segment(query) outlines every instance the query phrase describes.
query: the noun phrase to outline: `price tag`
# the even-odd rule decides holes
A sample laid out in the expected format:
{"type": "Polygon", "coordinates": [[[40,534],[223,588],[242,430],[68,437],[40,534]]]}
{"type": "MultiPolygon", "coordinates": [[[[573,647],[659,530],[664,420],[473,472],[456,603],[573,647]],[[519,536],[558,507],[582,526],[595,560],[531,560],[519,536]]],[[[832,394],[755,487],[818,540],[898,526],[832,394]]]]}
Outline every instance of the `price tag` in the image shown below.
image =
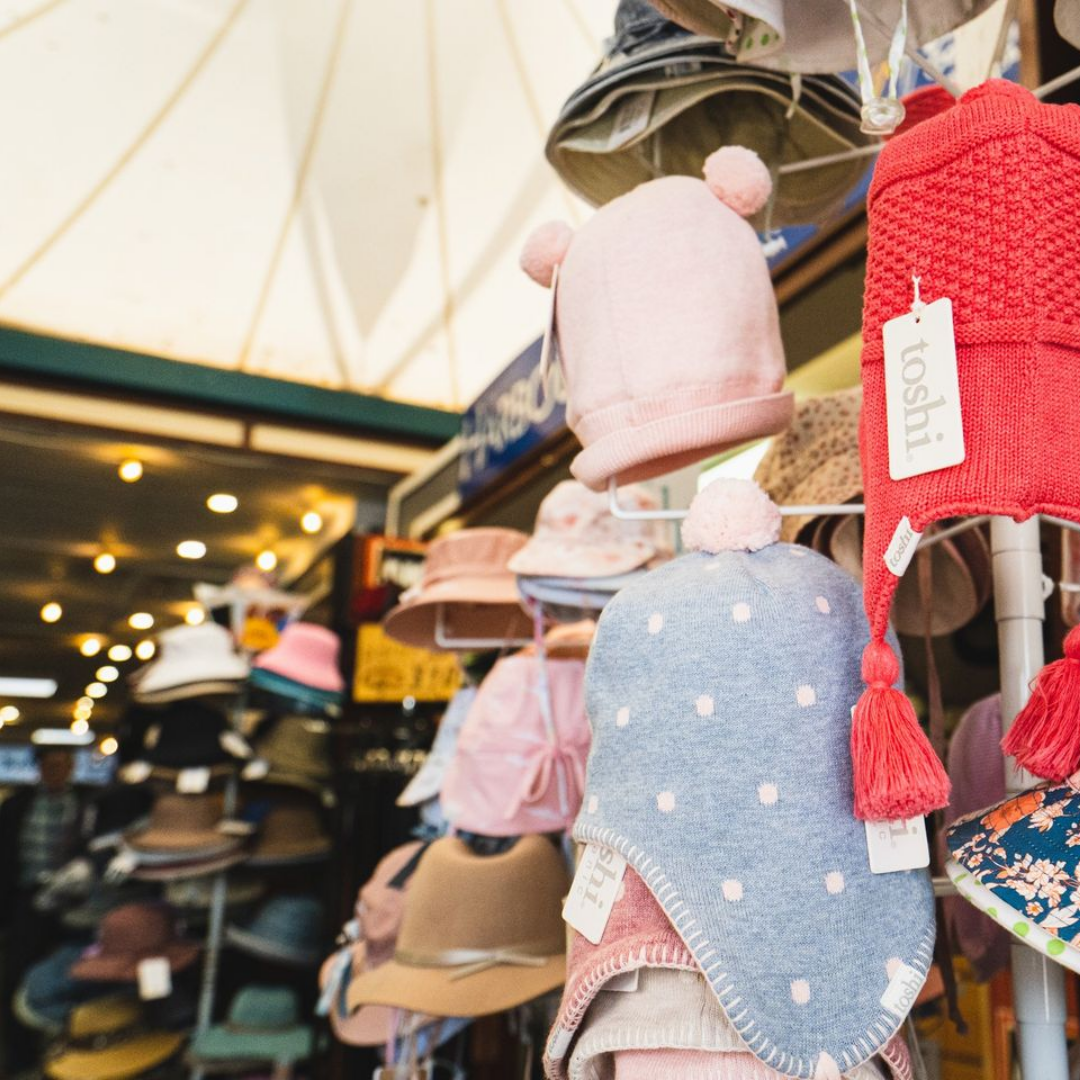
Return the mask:
{"type": "Polygon", "coordinates": [[[184,769],[178,773],[176,781],[176,792],[183,794],[200,794],[206,791],[209,784],[211,772],[209,767],[192,768],[184,769]]]}
{"type": "Polygon", "coordinates": [[[252,750],[244,738],[234,731],[225,731],[220,736],[219,742],[223,749],[233,757],[247,759],[252,757],[252,750]]]}
{"type": "Polygon", "coordinates": [[[252,823],[236,819],[228,819],[220,821],[217,827],[218,831],[227,836],[245,838],[253,835],[255,831],[255,827],[252,823]]]}
{"type": "Polygon", "coordinates": [[[172,992],[171,973],[168,959],[164,957],[145,958],[139,962],[137,968],[137,979],[140,999],[145,1001],[158,1000],[169,997],[172,992]]]}
{"type": "Polygon", "coordinates": [[[941,298],[912,312],[886,322],[883,328],[884,360],[890,478],[900,480],[951,467],[964,461],[965,453],[951,299],[941,298]]]}
{"type": "Polygon", "coordinates": [[[247,763],[242,772],[242,777],[246,780],[260,780],[265,778],[269,774],[270,768],[269,763],[263,759],[255,759],[247,763]]]}
{"type": "Polygon", "coordinates": [[[626,861],[612,849],[590,844],[581,859],[568,897],[563,909],[563,919],[594,945],[601,942],[610,915],[616,901],[626,868],[626,861]]]}
{"type": "Polygon", "coordinates": [[[910,819],[879,822],[864,822],[871,873],[878,874],[925,868],[929,865],[930,859],[924,818],[919,816],[910,819]]]}
{"type": "Polygon", "coordinates": [[[641,93],[631,94],[617,110],[606,150],[612,151],[626,146],[634,140],[647,128],[653,109],[656,91],[650,91],[641,93]]]}
{"type": "Polygon", "coordinates": [[[150,777],[152,771],[152,767],[149,762],[143,761],[133,761],[124,766],[120,771],[120,777],[124,782],[134,784],[142,783],[150,777]]]}
{"type": "Polygon", "coordinates": [[[902,577],[912,560],[923,534],[912,529],[908,516],[903,516],[898,524],[884,555],[885,564],[891,573],[898,577],[902,577]]]}

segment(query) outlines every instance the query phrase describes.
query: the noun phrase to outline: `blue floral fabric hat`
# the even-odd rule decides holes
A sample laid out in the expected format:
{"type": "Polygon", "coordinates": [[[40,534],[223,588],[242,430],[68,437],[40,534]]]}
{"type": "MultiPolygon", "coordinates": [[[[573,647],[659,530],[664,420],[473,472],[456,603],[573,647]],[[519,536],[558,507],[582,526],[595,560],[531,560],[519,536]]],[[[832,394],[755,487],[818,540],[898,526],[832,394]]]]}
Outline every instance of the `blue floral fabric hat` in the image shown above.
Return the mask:
{"type": "Polygon", "coordinates": [[[835,1080],[878,1053],[900,1027],[931,964],[935,932],[932,884],[925,869],[872,874],[864,825],[852,815],[851,710],[862,689],[860,662],[869,631],[858,586],[839,566],[806,548],[777,542],[781,515],[756,484],[741,480],[717,480],[697,495],[682,530],[686,553],[616,595],[599,621],[587,672],[586,700],[593,736],[583,808],[574,826],[574,839],[617,850],[647,885],[689,950],[747,1048],[779,1074],[811,1080],[835,1080]]]}
{"type": "Polygon", "coordinates": [[[963,818],[950,828],[946,838],[951,857],[945,868],[961,896],[1027,944],[1074,971],[1080,972],[1080,789],[1072,778],[1060,783],[1045,783],[963,818]]]}

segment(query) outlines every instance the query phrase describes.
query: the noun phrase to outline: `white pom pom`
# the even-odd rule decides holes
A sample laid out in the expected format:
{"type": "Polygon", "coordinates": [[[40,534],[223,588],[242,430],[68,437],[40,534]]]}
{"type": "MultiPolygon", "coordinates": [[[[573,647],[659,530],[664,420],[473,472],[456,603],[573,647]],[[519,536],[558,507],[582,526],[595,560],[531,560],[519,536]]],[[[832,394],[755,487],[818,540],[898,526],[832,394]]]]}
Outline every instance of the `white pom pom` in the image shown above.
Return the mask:
{"type": "Polygon", "coordinates": [[[703,170],[706,184],[714,195],[742,217],[751,217],[766,205],[772,190],[772,180],[768,169],[755,152],[747,148],[739,146],[727,146],[715,151],[706,159],[703,170]]]}
{"type": "Polygon", "coordinates": [[[682,537],[685,548],[714,554],[723,551],[756,551],[778,541],[781,524],[780,512],[763,490],[752,480],[722,478],[711,483],[695,496],[682,526],[682,537]]]}
{"type": "Polygon", "coordinates": [[[569,225],[562,221],[554,220],[539,226],[530,234],[521,253],[519,263],[526,274],[542,287],[547,288],[551,286],[555,266],[561,264],[569,247],[574,232],[569,225]]]}

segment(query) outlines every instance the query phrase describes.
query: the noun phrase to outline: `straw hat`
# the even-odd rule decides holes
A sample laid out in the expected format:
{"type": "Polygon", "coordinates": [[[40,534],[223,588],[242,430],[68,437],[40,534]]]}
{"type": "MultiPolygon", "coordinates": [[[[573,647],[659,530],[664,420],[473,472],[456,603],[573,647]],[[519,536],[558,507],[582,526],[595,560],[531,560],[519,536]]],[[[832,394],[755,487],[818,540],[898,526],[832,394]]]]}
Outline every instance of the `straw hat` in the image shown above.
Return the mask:
{"type": "Polygon", "coordinates": [[[181,1033],[159,1030],[149,1030],[143,1026],[143,1015],[138,1002],[125,998],[111,998],[78,1006],[71,1014],[67,1036],[44,1061],[44,1073],[55,1080],[122,1080],[140,1075],[160,1065],[178,1051],[184,1039],[181,1033]]]}
{"type": "Polygon", "coordinates": [[[147,827],[125,834],[125,844],[137,854],[141,860],[150,861],[214,856],[231,852],[242,846],[242,838],[230,836],[221,831],[223,801],[219,795],[186,795],[169,793],[160,795],[154,803],[147,827]]]}
{"type": "Polygon", "coordinates": [[[140,961],[151,958],[165,958],[174,972],[190,966],[199,954],[200,947],[197,943],[183,940],[177,936],[175,913],[167,904],[148,902],[124,905],[108,913],[101,922],[96,944],[88,949],[69,971],[75,979],[115,982],[133,982],[137,980],[140,961]]]}
{"type": "Polygon", "coordinates": [[[392,960],[353,979],[346,996],[349,1009],[381,1004],[439,1016],[478,1016],[506,1010],[554,990],[564,982],[566,933],[561,918],[561,902],[571,886],[563,856],[547,838],[527,835],[502,854],[478,856],[459,838],[447,837],[434,842],[424,856],[412,880],[404,918],[392,960]]]}
{"type": "Polygon", "coordinates": [[[246,780],[259,780],[319,791],[331,776],[332,768],[330,759],[329,734],[325,721],[299,715],[285,715],[276,720],[265,735],[261,735],[256,742],[257,760],[243,773],[246,780]]]}
{"type": "Polygon", "coordinates": [[[249,863],[252,867],[264,867],[312,862],[324,859],[330,854],[331,842],[316,811],[308,805],[287,803],[273,806],[262,820],[257,841],[251,852],[249,863]]]}
{"type": "Polygon", "coordinates": [[[430,546],[419,585],[404,594],[401,601],[384,619],[383,628],[388,635],[408,645],[435,650],[440,649],[435,634],[439,607],[443,607],[446,635],[450,638],[524,638],[532,635],[532,621],[519,602],[515,579],[508,567],[509,559],[527,543],[527,536],[518,530],[499,528],[464,529],[435,541],[430,546]]]}

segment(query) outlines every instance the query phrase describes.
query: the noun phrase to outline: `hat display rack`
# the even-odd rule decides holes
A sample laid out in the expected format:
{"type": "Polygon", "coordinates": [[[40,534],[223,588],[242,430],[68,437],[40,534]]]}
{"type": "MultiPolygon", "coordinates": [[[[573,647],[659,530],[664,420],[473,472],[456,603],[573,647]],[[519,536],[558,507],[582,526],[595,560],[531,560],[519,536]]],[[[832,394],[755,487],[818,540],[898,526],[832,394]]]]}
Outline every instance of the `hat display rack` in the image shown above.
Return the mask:
{"type": "MultiPolygon", "coordinates": [[[[632,982],[643,992],[642,1001],[679,1000],[696,1014],[702,973],[724,1011],[717,1022],[734,1021],[742,1037],[696,1031],[686,1049],[699,1048],[710,1038],[714,1049],[754,1051],[760,1064],[779,1061],[779,1076],[859,1076],[870,1061],[842,1031],[825,1031],[835,1013],[815,1031],[816,1044],[801,1041],[806,1019],[788,1015],[791,1000],[806,1013],[813,1011],[819,988],[798,979],[771,1001],[766,968],[743,954],[741,942],[724,934],[730,911],[737,909],[754,920],[752,867],[746,866],[747,880],[725,880],[719,892],[699,889],[698,870],[711,851],[692,848],[695,841],[673,836],[665,848],[657,837],[666,833],[666,817],[683,808],[684,791],[659,790],[653,815],[643,814],[629,778],[653,777],[664,767],[700,799],[710,788],[702,754],[661,733],[651,748],[634,747],[629,733],[647,732],[650,722],[669,734],[685,723],[664,696],[678,685],[664,680],[680,661],[678,654],[664,654],[668,669],[646,656],[646,649],[662,649],[667,625],[680,619],[684,600],[695,618],[719,620],[709,644],[720,651],[733,623],[757,631],[757,603],[782,581],[792,590],[807,588],[809,607],[823,616],[866,607],[870,644],[856,634],[836,643],[848,659],[832,673],[851,681],[839,694],[823,686],[831,667],[819,671],[820,684],[796,686],[796,706],[811,711],[824,695],[854,702],[852,736],[843,724],[819,737],[846,744],[853,784],[853,812],[837,823],[838,833],[875,821],[919,819],[946,804],[948,781],[899,685],[898,642],[887,623],[896,581],[881,582],[884,550],[877,547],[883,512],[897,492],[915,491],[892,482],[872,435],[861,451],[867,491],[857,498],[796,498],[759,502],[760,491],[728,479],[712,480],[685,510],[639,502],[632,489],[672,472],[784,432],[792,421],[792,402],[782,389],[783,362],[775,332],[775,313],[740,295],[726,297],[738,313],[726,327],[726,342],[756,357],[743,371],[743,399],[710,401],[703,385],[692,405],[667,390],[694,371],[709,386],[724,385],[729,376],[706,340],[703,348],[690,334],[705,335],[704,320],[687,315],[692,333],[680,336],[680,328],[664,325],[668,340],[650,336],[650,328],[632,314],[633,305],[669,307],[673,320],[709,295],[707,288],[679,273],[664,251],[649,283],[659,296],[640,291],[627,255],[635,241],[647,246],[662,237],[677,250],[681,228],[698,228],[707,246],[724,252],[728,266],[708,265],[709,254],[694,250],[705,285],[731,279],[731,263],[746,267],[748,278],[759,273],[746,232],[729,213],[758,222],[769,201],[770,180],[853,160],[878,159],[870,202],[871,261],[868,270],[863,364],[864,416],[884,407],[881,387],[873,378],[881,329],[874,314],[886,281],[894,306],[897,288],[905,298],[894,316],[911,311],[917,322],[929,305],[919,295],[920,281],[899,241],[880,224],[889,212],[888,184],[918,183],[922,178],[912,160],[932,151],[929,129],[917,139],[903,131],[895,141],[883,117],[901,118],[895,76],[903,55],[950,95],[936,100],[927,118],[957,110],[940,118],[934,134],[943,140],[968,138],[968,127],[986,121],[998,139],[1026,123],[1052,125],[1050,114],[1036,113],[1039,101],[1080,78],[1080,67],[1029,93],[992,80],[967,94],[917,47],[934,36],[914,36],[934,24],[942,34],[990,5],[942,3],[933,18],[957,20],[948,26],[925,22],[932,5],[898,2],[899,25],[887,25],[878,8],[851,0],[838,5],[853,18],[857,38],[876,36],[891,84],[883,98],[874,97],[872,78],[860,78],[864,123],[881,125],[880,140],[835,154],[806,155],[802,160],[767,164],[763,174],[754,156],[729,146],[704,163],[705,184],[673,184],[653,159],[655,181],[647,181],[600,207],[594,220],[572,232],[567,226],[541,226],[526,245],[521,265],[536,282],[551,289],[553,310],[544,344],[544,357],[561,364],[568,391],[567,422],[583,446],[571,469],[579,482],[580,494],[550,492],[538,515],[534,537],[512,554],[507,564],[518,576],[521,607],[533,620],[532,635],[519,629],[502,633],[476,620],[465,630],[464,608],[480,600],[482,591],[441,599],[434,593],[424,599],[424,584],[387,620],[386,631],[396,637],[394,625],[412,605],[430,605],[430,623],[421,641],[403,634],[402,640],[440,650],[491,649],[502,658],[464,710],[464,719],[447,720],[447,745],[433,750],[432,758],[447,762],[437,781],[414,785],[449,819],[451,836],[491,833],[511,837],[522,833],[517,818],[502,831],[491,808],[499,805],[500,787],[489,780],[484,757],[510,744],[497,722],[499,710],[524,718],[527,710],[508,696],[512,662],[522,668],[512,681],[530,686],[530,665],[535,665],[537,728],[554,764],[538,767],[524,787],[532,793],[555,777],[572,775],[570,740],[551,720],[560,708],[551,685],[550,627],[568,624],[573,616],[604,614],[589,661],[588,696],[592,735],[588,772],[575,796],[581,808],[572,829],[574,840],[620,854],[627,864],[625,884],[612,910],[610,926],[619,923],[621,903],[627,905],[628,923],[613,939],[624,956],[665,956],[656,966],[698,973],[697,991],[674,970],[653,975],[649,962],[632,982]],[[788,519],[847,519],[860,518],[859,534],[865,531],[866,570],[860,586],[845,579],[835,563],[810,558],[814,549],[792,552],[803,556],[801,576],[784,567],[785,550],[775,546],[782,522],[788,519]],[[586,490],[616,529],[626,529],[619,552],[595,540],[596,551],[588,558],[573,531],[581,521],[592,521],[586,490]],[[623,565],[630,544],[643,544],[640,532],[631,542],[629,529],[667,528],[681,522],[684,555],[652,553],[623,565]],[[764,589],[748,604],[738,592],[723,595],[715,611],[704,612],[697,594],[711,587],[694,580],[699,570],[721,590],[739,579],[743,570],[764,589]],[[630,334],[621,334],[619,364],[608,362],[602,332],[605,319],[630,334]],[[642,374],[643,368],[658,355],[671,356],[671,369],[642,374]],[[888,276],[885,251],[906,269],[888,276]],[[603,273],[610,289],[603,297],[593,288],[603,273]],[[724,206],[712,225],[710,198],[724,206]],[[710,959],[722,951],[724,974],[710,959]],[[658,644],[634,644],[644,632],[658,644]],[[651,216],[662,222],[662,228],[650,233],[651,216]],[[743,339],[737,333],[748,324],[754,332],[743,339]],[[633,298],[620,308],[620,290],[633,298]],[[585,371],[583,354],[596,372],[585,371]],[[905,34],[910,9],[913,30],[905,34]],[[702,787],[692,784],[702,769],[702,787]],[[649,937],[633,937],[647,926],[649,937]],[[898,783],[889,773],[904,773],[898,783]],[[710,935],[721,945],[709,947],[710,935]]],[[[965,499],[940,495],[940,504],[910,505],[912,531],[907,544],[909,560],[918,552],[937,549],[951,560],[972,529],[989,535],[989,563],[999,650],[1000,722],[1006,747],[1034,768],[1028,773],[1011,758],[1006,773],[1006,798],[991,826],[1001,836],[1017,821],[1025,821],[1058,790],[1033,795],[1029,789],[1041,777],[1059,785],[1080,766],[1080,736],[1075,735],[1076,656],[1080,656],[1080,631],[1066,642],[1066,658],[1042,669],[1045,603],[1053,586],[1043,571],[1039,537],[1041,524],[1080,532],[1080,508],[1067,500],[1028,496],[1029,504],[977,488],[965,499]]],[[[1030,909],[1022,930],[1013,924],[1012,975],[1019,1066],[1023,1076],[1062,1080],[1069,1075],[1065,1039],[1066,1007],[1062,966],[1080,967],[1066,944],[1073,934],[1056,931],[1073,924],[1047,922],[1045,932],[1030,909]]],[[[970,833],[981,823],[962,816],[949,832],[952,857],[947,877],[870,875],[866,887],[898,890],[886,906],[905,915],[890,931],[898,935],[886,946],[890,969],[897,963],[925,978],[929,967],[928,923],[933,940],[932,897],[965,898],[986,912],[965,857],[986,839],[970,833]]],[[[569,1055],[599,1053],[581,1032],[582,1018],[600,983],[623,963],[613,952],[581,961],[582,935],[576,932],[571,948],[570,973],[560,1016],[547,1047],[545,1066],[548,1077],[596,1075],[569,1055]]],[[[410,903],[406,896],[400,938],[386,965],[360,975],[344,995],[360,1011],[391,1002],[419,1007],[421,993],[407,989],[410,976],[421,982],[422,957],[452,948],[446,939],[424,940],[417,925],[408,926],[410,903]]],[[[866,1031],[880,1053],[874,1075],[919,1076],[899,1038],[883,1037],[887,1029],[897,1031],[899,1011],[875,1016],[878,990],[864,1003],[869,1021],[866,1031]]],[[[780,9],[780,4],[659,3],[658,9],[715,10],[735,28],[725,45],[738,56],[732,43],[752,22],[750,16],[780,9]]],[[[596,1013],[597,1045],[607,1036],[606,1024],[661,1022],[633,1010],[634,994],[615,994],[596,1013]]],[[[632,47],[618,61],[653,92],[649,57],[632,47]]],[[[825,888],[832,897],[858,892],[852,867],[842,875],[827,874],[825,888]]],[[[749,773],[754,769],[727,717],[724,737],[737,740],[723,756],[749,773]]],[[[1017,5],[1004,5],[991,71],[997,66],[1017,5]]],[[[780,731],[774,739],[766,732],[767,711],[758,710],[764,742],[757,754],[769,754],[788,737],[780,731]]],[[[705,693],[693,700],[696,715],[704,720],[719,709],[714,695],[705,693]]],[[[776,933],[776,923],[746,924],[742,931],[756,942],[776,933]]],[[[777,784],[765,783],[757,789],[762,807],[777,804],[777,784]]],[[[851,975],[845,1007],[853,1015],[860,1007],[855,990],[861,976],[851,975]]],[[[947,288],[937,277],[929,288],[924,277],[924,297],[938,297],[947,288]]],[[[984,431],[972,433],[968,457],[979,458],[984,431]]],[[[1016,901],[1010,899],[996,920],[1003,925],[1015,916],[1016,901]]],[[[448,1006],[433,995],[422,1002],[431,1016],[448,1006]]],[[[928,652],[931,632],[930,593],[923,593],[928,652]]],[[[616,80],[602,68],[593,80],[607,88],[616,80]]],[[[628,1056],[626,1076],[652,1075],[641,1062],[633,1073],[628,1056]]],[[[444,538],[433,543],[434,562],[442,563],[444,538]]],[[[957,349],[975,348],[963,330],[958,337],[957,349]]],[[[1030,827],[1040,836],[1050,826],[1038,817],[1030,827]]],[[[967,299],[960,284],[953,282],[955,304],[967,299]]],[[[829,756],[842,773],[845,750],[829,756]]],[[[970,602],[977,610],[987,599],[982,591],[970,602]]],[[[683,70],[669,57],[668,78],[683,70]]],[[[446,585],[442,569],[427,584],[446,585]]],[[[911,113],[919,123],[925,121],[913,99],[911,113]]],[[[869,915],[855,920],[863,928],[875,922],[869,915]]],[[[909,1019],[913,1055],[919,1048],[909,1019]]],[[[724,654],[732,666],[739,664],[738,654],[724,654]]],[[[620,121],[632,127],[636,117],[629,113],[620,121]]],[[[472,528],[455,534],[466,544],[472,528]]],[[[679,45],[690,53],[700,40],[679,45]]],[[[691,1076],[691,1061],[678,1059],[691,1076]]],[[[785,962],[800,946],[784,951],[785,962]]],[[[929,474],[951,467],[938,464],[929,474]]],[[[836,959],[842,949],[827,950],[836,959]]],[[[1080,141],[1070,149],[1080,155],[1080,141]]]]}

